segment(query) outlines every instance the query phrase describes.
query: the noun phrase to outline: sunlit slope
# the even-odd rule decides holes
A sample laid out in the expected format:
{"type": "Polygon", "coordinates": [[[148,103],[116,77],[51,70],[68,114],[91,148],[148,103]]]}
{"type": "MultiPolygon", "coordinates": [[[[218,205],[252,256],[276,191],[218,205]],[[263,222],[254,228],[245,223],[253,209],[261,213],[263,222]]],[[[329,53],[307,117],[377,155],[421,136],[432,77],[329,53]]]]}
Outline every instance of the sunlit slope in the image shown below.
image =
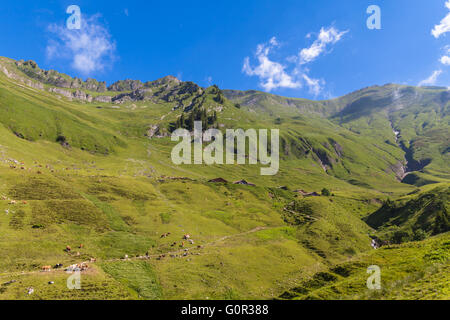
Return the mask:
{"type": "Polygon", "coordinates": [[[342,264],[336,265],[324,272],[318,272],[307,280],[298,283],[280,296],[280,299],[305,299],[309,300],[322,299],[331,299],[335,300],[346,299],[414,300],[450,300],[450,276],[449,256],[450,237],[448,233],[429,240],[385,247],[360,256],[342,264]],[[370,275],[366,271],[370,265],[377,265],[380,269],[381,290],[369,290],[367,286],[367,280],[370,275]]]}
{"type": "MultiPolygon", "coordinates": [[[[179,299],[183,298],[218,299],[276,298],[295,284],[333,266],[371,251],[369,234],[377,233],[361,219],[379,210],[383,201],[417,191],[415,186],[399,183],[395,165],[403,160],[404,152],[395,143],[395,134],[389,128],[391,143],[383,142],[377,136],[358,133],[316,112],[306,113],[302,110],[282,116],[261,113],[224,98],[225,94],[218,87],[201,88],[191,83],[182,83],[171,77],[148,83],[142,92],[132,91],[133,83],[120,82],[109,92],[85,91],[93,96],[103,94],[120,95],[117,101],[103,102],[69,98],[51,89],[53,85],[38,83],[15,67],[14,61],[2,58],[1,62],[10,72],[0,72],[0,234],[0,299],[92,298],[121,299],[179,299]],[[217,121],[209,125],[224,130],[228,128],[281,129],[281,160],[279,173],[274,176],[260,176],[260,165],[174,165],[170,158],[174,143],[170,141],[170,134],[182,114],[188,119],[196,108],[205,108],[208,116],[217,115],[217,121]],[[81,275],[85,290],[69,291],[66,286],[67,275],[64,271],[40,272],[42,266],[61,264],[65,266],[87,260],[91,268],[81,275]],[[324,188],[331,190],[329,196],[304,197],[298,190],[321,193],[324,188]],[[228,184],[208,183],[209,178],[227,178],[228,184]],[[254,187],[231,183],[242,179],[255,183],[254,187]],[[191,234],[194,244],[182,239],[185,234],[191,234]],[[36,289],[34,295],[26,295],[29,287],[36,289]]],[[[74,94],[76,89],[64,88],[74,94]]]]}

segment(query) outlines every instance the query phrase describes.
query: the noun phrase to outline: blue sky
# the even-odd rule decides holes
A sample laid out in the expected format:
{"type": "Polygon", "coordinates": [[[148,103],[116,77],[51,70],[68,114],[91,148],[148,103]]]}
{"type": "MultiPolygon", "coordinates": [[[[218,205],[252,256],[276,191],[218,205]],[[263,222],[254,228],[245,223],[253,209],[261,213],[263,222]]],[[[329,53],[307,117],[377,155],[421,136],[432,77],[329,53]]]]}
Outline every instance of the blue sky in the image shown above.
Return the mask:
{"type": "Polygon", "coordinates": [[[203,86],[216,84],[225,89],[261,90],[287,96],[321,99],[338,96],[375,84],[396,83],[415,85],[422,84],[450,86],[450,41],[450,2],[446,5],[446,0],[411,1],[405,0],[371,1],[359,0],[282,0],[278,1],[258,0],[232,1],[105,1],[101,0],[41,1],[3,1],[0,7],[0,32],[1,55],[16,59],[34,59],[42,68],[53,69],[83,78],[91,77],[111,83],[120,79],[153,80],[170,74],[187,81],[193,81],[203,86]],[[67,9],[68,5],[79,5],[82,15],[82,29],[78,31],[66,29],[67,9]],[[369,16],[365,11],[369,5],[378,5],[381,10],[381,30],[369,30],[365,22],[369,16]]]}

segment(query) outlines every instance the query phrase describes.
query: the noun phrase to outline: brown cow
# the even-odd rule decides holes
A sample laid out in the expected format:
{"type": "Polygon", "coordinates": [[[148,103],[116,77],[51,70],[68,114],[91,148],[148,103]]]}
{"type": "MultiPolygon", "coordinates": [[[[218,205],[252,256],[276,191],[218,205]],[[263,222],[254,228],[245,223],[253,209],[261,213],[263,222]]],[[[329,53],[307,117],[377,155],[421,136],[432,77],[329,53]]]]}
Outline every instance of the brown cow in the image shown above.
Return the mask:
{"type": "Polygon", "coordinates": [[[85,245],[81,244],[79,245],[79,249],[81,249],[85,247],[83,246],[85,245]]]}
{"type": "Polygon", "coordinates": [[[70,246],[66,246],[66,251],[69,252],[72,250],[70,246]]]}
{"type": "Polygon", "coordinates": [[[51,266],[43,266],[41,270],[44,272],[50,272],[52,268],[51,266]]]}

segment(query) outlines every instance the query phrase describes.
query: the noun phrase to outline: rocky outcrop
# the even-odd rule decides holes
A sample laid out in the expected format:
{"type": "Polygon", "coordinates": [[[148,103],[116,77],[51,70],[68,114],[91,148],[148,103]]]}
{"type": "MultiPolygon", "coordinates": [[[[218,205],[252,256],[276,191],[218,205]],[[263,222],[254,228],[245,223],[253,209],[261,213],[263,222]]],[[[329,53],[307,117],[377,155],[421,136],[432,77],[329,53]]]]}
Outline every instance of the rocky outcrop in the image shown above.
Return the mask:
{"type": "Polygon", "coordinates": [[[98,96],[94,98],[95,103],[96,102],[107,103],[111,103],[112,101],[112,97],[110,96],[98,96]]]}
{"type": "Polygon", "coordinates": [[[139,80],[132,80],[129,79],[125,80],[121,80],[114,83],[110,86],[108,88],[109,91],[115,91],[119,92],[130,91],[134,91],[143,87],[145,85],[139,80]]]}
{"type": "Polygon", "coordinates": [[[73,92],[59,88],[51,88],[50,87],[49,92],[55,93],[63,96],[69,99],[70,100],[75,99],[88,102],[92,102],[94,98],[90,95],[80,90],[73,92]]]}
{"type": "Polygon", "coordinates": [[[33,61],[26,61],[20,60],[15,63],[18,69],[24,73],[29,77],[34,79],[38,81],[42,84],[46,84],[54,86],[61,88],[74,89],[80,89],[98,92],[103,92],[107,91],[106,82],[98,82],[97,80],[90,78],[85,81],[79,78],[73,78],[67,75],[58,72],[54,70],[48,70],[48,71],[40,69],[38,65],[33,61]]]}
{"type": "Polygon", "coordinates": [[[72,94],[74,98],[80,100],[90,102],[92,102],[93,98],[91,95],[87,94],[79,89],[72,94]]]}
{"type": "Polygon", "coordinates": [[[386,171],[388,174],[390,170],[392,172],[395,174],[397,180],[400,182],[403,180],[406,175],[406,168],[404,163],[400,161],[397,162],[397,163],[390,166],[389,167],[386,171]]]}
{"type": "Polygon", "coordinates": [[[50,87],[49,92],[58,94],[70,99],[72,99],[72,93],[69,91],[59,88],[51,88],[50,87]]]}
{"type": "Polygon", "coordinates": [[[1,65],[1,70],[8,78],[21,82],[26,85],[35,89],[42,90],[44,90],[44,86],[43,84],[39,82],[35,82],[30,80],[23,77],[21,77],[14,73],[8,70],[6,67],[2,66],[1,65]]]}

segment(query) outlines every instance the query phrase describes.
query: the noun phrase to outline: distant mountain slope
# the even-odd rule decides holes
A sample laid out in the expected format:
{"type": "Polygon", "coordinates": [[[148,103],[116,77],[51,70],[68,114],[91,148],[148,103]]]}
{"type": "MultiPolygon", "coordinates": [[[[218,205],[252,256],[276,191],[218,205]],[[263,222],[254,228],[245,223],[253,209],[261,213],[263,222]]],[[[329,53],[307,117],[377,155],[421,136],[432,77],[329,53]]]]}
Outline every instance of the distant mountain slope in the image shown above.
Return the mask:
{"type": "Polygon", "coordinates": [[[397,171],[400,179],[405,179],[406,183],[421,185],[450,178],[450,92],[446,88],[434,87],[415,87],[400,85],[389,84],[384,86],[375,86],[363,89],[335,99],[323,101],[313,101],[280,97],[270,94],[254,91],[224,91],[226,97],[250,110],[280,119],[307,116],[312,114],[327,118],[338,125],[364,137],[372,137],[377,141],[377,145],[389,144],[400,147],[405,155],[405,159],[398,167],[397,171]],[[414,172],[414,174],[405,178],[405,173],[414,172]]]}

